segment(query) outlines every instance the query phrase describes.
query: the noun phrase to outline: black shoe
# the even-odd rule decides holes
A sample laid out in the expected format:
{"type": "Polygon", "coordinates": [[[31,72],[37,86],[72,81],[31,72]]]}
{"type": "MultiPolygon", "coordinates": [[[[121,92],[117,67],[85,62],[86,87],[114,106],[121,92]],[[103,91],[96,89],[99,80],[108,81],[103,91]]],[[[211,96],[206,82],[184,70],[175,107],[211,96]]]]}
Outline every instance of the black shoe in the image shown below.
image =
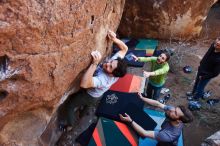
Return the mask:
{"type": "Polygon", "coordinates": [[[193,96],[188,96],[187,99],[188,101],[192,101],[194,99],[193,96]]]}
{"type": "Polygon", "coordinates": [[[168,94],[165,96],[164,97],[165,102],[169,100],[171,96],[172,95],[168,94]]]}
{"type": "Polygon", "coordinates": [[[186,92],[186,96],[193,96],[193,93],[189,91],[190,92],[186,92]]]}

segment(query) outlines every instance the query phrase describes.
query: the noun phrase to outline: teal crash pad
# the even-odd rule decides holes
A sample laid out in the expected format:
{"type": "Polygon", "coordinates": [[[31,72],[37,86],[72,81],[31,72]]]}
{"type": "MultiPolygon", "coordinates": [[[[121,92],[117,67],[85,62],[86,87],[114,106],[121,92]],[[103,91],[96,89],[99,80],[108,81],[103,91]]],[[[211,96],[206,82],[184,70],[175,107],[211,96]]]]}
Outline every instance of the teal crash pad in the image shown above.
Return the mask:
{"type": "Polygon", "coordinates": [[[152,39],[138,39],[139,42],[136,47],[135,50],[145,50],[150,49],[155,50],[158,45],[158,40],[152,39]]]}

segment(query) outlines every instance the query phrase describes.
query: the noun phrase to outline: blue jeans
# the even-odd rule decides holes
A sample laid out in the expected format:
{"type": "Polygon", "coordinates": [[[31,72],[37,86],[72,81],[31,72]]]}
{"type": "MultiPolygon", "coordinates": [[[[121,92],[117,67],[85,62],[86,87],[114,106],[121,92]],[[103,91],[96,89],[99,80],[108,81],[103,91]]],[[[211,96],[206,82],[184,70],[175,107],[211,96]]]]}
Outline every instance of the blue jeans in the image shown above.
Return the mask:
{"type": "Polygon", "coordinates": [[[203,97],[204,93],[204,90],[206,86],[211,79],[203,79],[199,78],[201,77],[201,74],[200,76],[198,72],[196,79],[193,89],[192,94],[193,92],[194,98],[194,99],[198,99],[202,97],[203,97]]]}
{"type": "Polygon", "coordinates": [[[157,100],[159,98],[160,94],[160,92],[163,86],[159,87],[154,86],[149,83],[148,82],[147,91],[147,97],[152,99],[157,100]]]}

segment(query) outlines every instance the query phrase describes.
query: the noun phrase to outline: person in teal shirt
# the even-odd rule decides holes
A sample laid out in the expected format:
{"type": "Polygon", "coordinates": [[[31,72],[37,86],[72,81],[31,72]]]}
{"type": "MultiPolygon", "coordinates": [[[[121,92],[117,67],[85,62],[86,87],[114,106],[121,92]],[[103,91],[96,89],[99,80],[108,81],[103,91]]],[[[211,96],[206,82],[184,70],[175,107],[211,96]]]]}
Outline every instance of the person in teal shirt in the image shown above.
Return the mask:
{"type": "Polygon", "coordinates": [[[162,88],[165,83],[166,77],[169,70],[169,65],[167,61],[171,58],[170,57],[169,53],[165,52],[163,53],[162,53],[157,57],[137,57],[133,55],[133,59],[134,57],[135,61],[144,62],[151,62],[151,70],[150,72],[146,71],[143,71],[144,76],[147,78],[149,77],[149,81],[147,87],[147,97],[153,99],[157,100],[159,98],[160,94],[160,92],[162,88]]]}

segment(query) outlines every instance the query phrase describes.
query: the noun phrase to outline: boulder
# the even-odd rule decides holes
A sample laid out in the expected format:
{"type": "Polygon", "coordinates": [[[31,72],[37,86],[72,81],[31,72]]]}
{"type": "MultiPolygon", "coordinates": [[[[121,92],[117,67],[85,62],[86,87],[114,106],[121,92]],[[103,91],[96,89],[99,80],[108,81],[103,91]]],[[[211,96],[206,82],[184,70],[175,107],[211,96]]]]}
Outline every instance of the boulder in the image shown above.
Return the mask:
{"type": "Polygon", "coordinates": [[[155,0],[127,0],[125,6],[121,22],[119,28],[118,32],[123,36],[128,37],[128,36],[140,38],[141,37],[145,37],[163,39],[175,39],[179,40],[184,39],[191,39],[199,36],[202,29],[203,23],[207,16],[209,11],[212,6],[218,0],[198,0],[194,1],[190,0],[159,0],[161,1],[155,0]]]}
{"type": "Polygon", "coordinates": [[[78,89],[81,72],[87,68],[91,61],[90,51],[94,50],[98,50],[105,56],[110,50],[111,42],[107,41],[106,36],[108,29],[116,31],[121,18],[125,1],[123,0],[91,0],[87,1],[83,0],[65,0],[59,1],[37,0],[0,0],[0,145],[38,145],[40,137],[46,128],[53,114],[57,108],[65,99],[70,93],[74,92],[78,89]]]}

